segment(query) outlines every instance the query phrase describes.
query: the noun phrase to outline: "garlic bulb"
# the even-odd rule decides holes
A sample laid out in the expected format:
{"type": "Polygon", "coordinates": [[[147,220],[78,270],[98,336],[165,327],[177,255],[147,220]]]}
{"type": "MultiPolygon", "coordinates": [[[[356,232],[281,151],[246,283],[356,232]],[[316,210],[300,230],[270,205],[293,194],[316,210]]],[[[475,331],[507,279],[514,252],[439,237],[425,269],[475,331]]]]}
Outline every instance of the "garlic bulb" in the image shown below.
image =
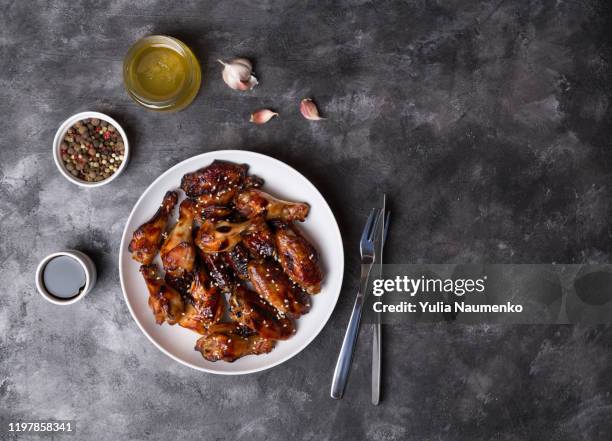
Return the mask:
{"type": "Polygon", "coordinates": [[[252,65],[249,60],[242,58],[236,58],[226,62],[218,60],[224,67],[222,75],[224,81],[231,89],[244,91],[253,89],[258,84],[258,80],[252,73],[252,65]]]}
{"type": "Polygon", "coordinates": [[[261,109],[252,113],[250,118],[250,122],[257,124],[264,124],[274,117],[279,115],[278,113],[273,111],[269,109],[261,109]]]}
{"type": "Polygon", "coordinates": [[[314,102],[310,98],[306,98],[301,101],[300,106],[300,111],[304,118],[314,121],[318,120],[322,120],[326,119],[319,116],[318,109],[314,102]]]}

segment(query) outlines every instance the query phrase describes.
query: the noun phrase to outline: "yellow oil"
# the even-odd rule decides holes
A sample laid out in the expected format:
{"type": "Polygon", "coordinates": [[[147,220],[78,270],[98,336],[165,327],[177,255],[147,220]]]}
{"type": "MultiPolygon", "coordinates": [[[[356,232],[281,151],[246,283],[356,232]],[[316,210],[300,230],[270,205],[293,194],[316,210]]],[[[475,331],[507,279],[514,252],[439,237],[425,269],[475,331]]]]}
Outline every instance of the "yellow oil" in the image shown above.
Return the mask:
{"type": "Polygon", "coordinates": [[[172,49],[162,46],[145,47],[140,53],[136,55],[134,62],[135,86],[139,89],[144,97],[154,100],[166,100],[171,98],[183,89],[187,68],[187,63],[184,57],[172,49]]]}
{"type": "Polygon", "coordinates": [[[183,109],[191,103],[199,91],[201,80],[201,71],[199,63],[192,51],[182,42],[174,38],[166,36],[148,36],[136,42],[128,52],[124,61],[123,75],[126,88],[130,96],[137,102],[147,108],[160,111],[175,111],[183,109]]]}

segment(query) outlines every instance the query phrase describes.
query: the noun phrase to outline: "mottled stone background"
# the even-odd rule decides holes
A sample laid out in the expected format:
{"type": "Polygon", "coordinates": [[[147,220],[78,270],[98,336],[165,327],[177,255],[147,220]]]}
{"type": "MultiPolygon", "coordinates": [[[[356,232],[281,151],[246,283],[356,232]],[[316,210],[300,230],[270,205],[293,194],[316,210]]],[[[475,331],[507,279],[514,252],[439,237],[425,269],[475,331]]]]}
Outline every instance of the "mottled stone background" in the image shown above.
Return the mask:
{"type": "MultiPolygon", "coordinates": [[[[611,9],[608,0],[340,2],[291,1],[225,2],[167,1],[0,1],[0,238],[0,418],[5,421],[56,418],[77,420],[78,440],[179,439],[234,440],[610,440],[612,431],[612,328],[521,326],[421,326],[385,328],[384,402],[377,408],[370,404],[370,329],[363,330],[345,400],[329,399],[331,375],[356,288],[358,238],[367,211],[385,189],[392,200],[393,220],[387,262],[489,262],[493,263],[608,262],[611,250],[612,150],[611,140],[612,56],[611,9]],[[116,266],[120,235],[132,205],[155,177],[170,166],[198,153],[225,148],[246,148],[272,155],[296,167],[316,184],[334,209],[344,234],[347,267],[344,289],[331,321],[310,347],[288,362],[267,372],[240,378],[226,378],[193,371],[168,359],[141,334],[123,302],[116,266]],[[192,46],[203,64],[204,85],[194,104],[182,113],[162,116],[137,107],[122,90],[121,61],[131,43],[150,33],[174,34],[192,46]],[[52,161],[51,142],[56,128],[68,115],[90,109],[110,113],[126,126],[134,152],[126,173],[109,186],[89,191],[63,180],[52,161]],[[100,273],[98,288],[82,302],[67,308],[53,307],[38,297],[33,282],[36,263],[47,253],[66,247],[78,247],[94,257],[100,273]],[[224,86],[216,59],[236,55],[252,57],[262,84],[251,93],[239,94],[224,86]],[[311,124],[298,116],[298,100],[314,97],[329,120],[311,124]],[[264,106],[279,110],[281,117],[260,128],[247,123],[249,112],[264,106]]],[[[1,439],[28,439],[10,436],[0,430],[1,439]]]]}

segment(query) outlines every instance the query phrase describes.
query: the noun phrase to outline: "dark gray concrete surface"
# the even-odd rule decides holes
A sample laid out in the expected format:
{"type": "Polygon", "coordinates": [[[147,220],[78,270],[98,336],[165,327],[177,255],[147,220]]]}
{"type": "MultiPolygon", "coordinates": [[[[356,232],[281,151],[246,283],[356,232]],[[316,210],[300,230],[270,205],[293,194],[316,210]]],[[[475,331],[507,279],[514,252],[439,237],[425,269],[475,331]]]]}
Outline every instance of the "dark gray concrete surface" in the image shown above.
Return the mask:
{"type": "MultiPolygon", "coordinates": [[[[3,421],[54,418],[77,420],[77,440],[180,439],[235,440],[610,440],[612,435],[612,328],[568,326],[417,326],[385,329],[384,401],[378,408],[370,405],[370,332],[363,332],[345,400],[329,399],[331,375],[356,288],[358,238],[367,210],[386,189],[392,202],[393,220],[387,262],[422,262],[608,262],[611,250],[612,150],[611,138],[612,56],[611,10],[607,0],[335,2],[58,1],[4,1],[0,2],[0,287],[0,416],[3,421]],[[331,320],[314,343],[295,358],[267,372],[239,378],[225,378],[189,370],[161,354],[139,331],[122,299],[116,264],[120,235],[129,212],[142,191],[165,169],[197,153],[226,148],[245,148],[272,155],[298,168],[322,191],[337,215],[344,236],[347,268],[342,295],[331,320]],[[121,60],[133,41],[152,32],[177,36],[193,47],[203,65],[204,85],[193,106],[177,114],[156,114],[137,107],[122,90],[121,60]],[[91,109],[110,113],[127,128],[134,153],[126,173],[107,187],[84,191],[61,178],[52,161],[51,140],[58,125],[70,114],[91,109]],[[34,288],[34,269],[41,256],[64,247],[76,247],[92,254],[100,270],[98,288],[83,301],[69,308],[53,307],[41,299],[34,288]],[[238,94],[222,84],[217,58],[237,55],[253,58],[261,83],[252,93],[238,94]],[[297,113],[300,98],[315,97],[328,121],[310,124],[297,113]],[[282,116],[259,128],[247,123],[250,112],[259,107],[274,107],[282,116]]],[[[1,439],[28,439],[1,432],[1,439]]]]}

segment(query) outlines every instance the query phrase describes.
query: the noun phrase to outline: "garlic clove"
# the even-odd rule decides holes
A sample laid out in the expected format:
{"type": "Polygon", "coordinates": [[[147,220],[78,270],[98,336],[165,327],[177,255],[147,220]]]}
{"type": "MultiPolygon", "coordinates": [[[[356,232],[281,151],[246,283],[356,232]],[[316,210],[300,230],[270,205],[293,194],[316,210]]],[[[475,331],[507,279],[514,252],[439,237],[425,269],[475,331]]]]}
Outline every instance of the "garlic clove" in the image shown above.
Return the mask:
{"type": "Polygon", "coordinates": [[[232,73],[232,74],[236,74],[241,81],[246,81],[249,77],[252,71],[252,63],[248,59],[242,58],[235,58],[226,63],[221,60],[217,60],[225,67],[229,67],[232,73]]]}
{"type": "Polygon", "coordinates": [[[252,113],[249,121],[255,124],[264,124],[274,117],[279,115],[278,113],[273,111],[269,109],[261,109],[252,113]]]}
{"type": "Polygon", "coordinates": [[[314,121],[318,120],[322,120],[327,119],[320,117],[317,106],[315,104],[310,98],[306,98],[301,101],[300,106],[300,111],[304,118],[314,121]]]}
{"type": "Polygon", "coordinates": [[[225,83],[232,89],[237,90],[244,91],[253,89],[258,84],[258,80],[252,73],[252,65],[249,60],[242,58],[237,58],[226,62],[218,60],[224,67],[223,69],[222,76],[225,83]]]}

